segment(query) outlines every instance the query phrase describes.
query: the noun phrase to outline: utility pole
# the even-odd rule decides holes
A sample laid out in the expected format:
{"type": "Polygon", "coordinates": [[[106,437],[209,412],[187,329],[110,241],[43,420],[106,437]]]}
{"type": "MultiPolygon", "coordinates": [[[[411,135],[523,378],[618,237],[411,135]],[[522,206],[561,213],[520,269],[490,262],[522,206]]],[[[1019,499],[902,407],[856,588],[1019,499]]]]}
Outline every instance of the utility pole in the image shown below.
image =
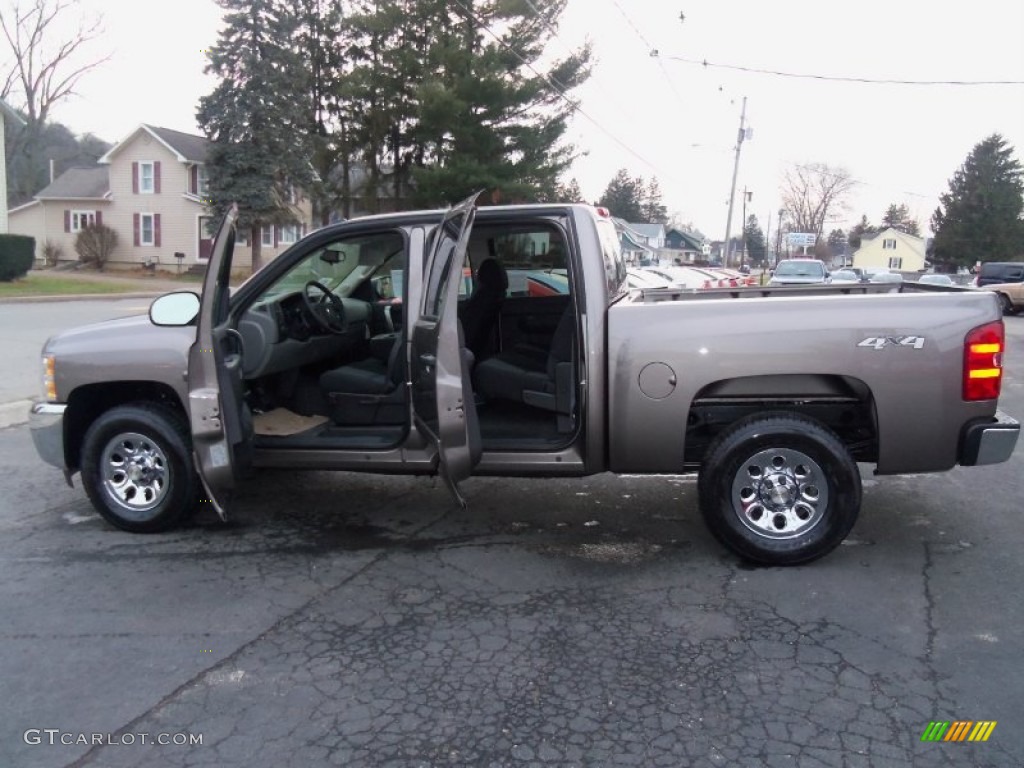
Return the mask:
{"type": "Polygon", "coordinates": [[[743,97],[738,136],[735,151],[735,157],[728,209],[728,214],[724,248],[723,266],[728,267],[731,248],[731,225],[733,213],[734,200],[742,143],[746,137],[745,116],[747,97],[743,97]]]}
{"type": "Polygon", "coordinates": [[[775,259],[775,265],[778,266],[781,254],[782,234],[782,220],[785,213],[785,208],[780,208],[778,212],[777,241],[775,259]]]}
{"type": "Polygon", "coordinates": [[[742,267],[745,262],[746,236],[746,228],[747,224],[746,211],[746,203],[752,199],[752,191],[748,191],[745,185],[743,192],[741,240],[741,251],[740,266],[742,267]]]}
{"type": "Polygon", "coordinates": [[[764,239],[764,249],[762,261],[762,268],[765,263],[769,262],[770,248],[770,237],[771,219],[772,215],[771,211],[766,218],[766,231],[764,239]]]}

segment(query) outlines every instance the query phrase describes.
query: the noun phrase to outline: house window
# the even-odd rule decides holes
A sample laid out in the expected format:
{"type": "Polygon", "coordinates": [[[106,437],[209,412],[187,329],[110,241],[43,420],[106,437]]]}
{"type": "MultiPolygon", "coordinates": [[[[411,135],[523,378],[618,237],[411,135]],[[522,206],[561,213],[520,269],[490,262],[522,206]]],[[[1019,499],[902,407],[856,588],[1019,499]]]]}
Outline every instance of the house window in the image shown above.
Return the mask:
{"type": "Polygon", "coordinates": [[[890,269],[902,269],[902,257],[890,257],[888,265],[890,269]]]}
{"type": "Polygon", "coordinates": [[[288,224],[280,227],[279,236],[279,242],[282,244],[294,244],[299,238],[299,226],[296,224],[288,224]]]}
{"type": "Polygon", "coordinates": [[[96,211],[71,210],[70,232],[79,232],[85,228],[96,223],[96,211]]]}
{"type": "Polygon", "coordinates": [[[263,246],[274,247],[274,227],[270,225],[262,227],[261,238],[261,242],[263,246]]]}
{"type": "Polygon", "coordinates": [[[896,238],[890,239],[883,239],[883,249],[896,249],[896,238]]]}
{"type": "Polygon", "coordinates": [[[155,190],[155,174],[154,163],[150,162],[141,162],[138,166],[139,179],[138,180],[138,188],[140,193],[147,194],[152,194],[155,190]]]}
{"type": "Polygon", "coordinates": [[[155,221],[154,214],[140,214],[140,226],[139,230],[140,234],[139,241],[139,245],[150,246],[155,245],[155,221]]]}
{"type": "Polygon", "coordinates": [[[197,169],[197,194],[201,197],[207,197],[209,190],[209,180],[207,171],[204,165],[199,165],[197,169]]]}

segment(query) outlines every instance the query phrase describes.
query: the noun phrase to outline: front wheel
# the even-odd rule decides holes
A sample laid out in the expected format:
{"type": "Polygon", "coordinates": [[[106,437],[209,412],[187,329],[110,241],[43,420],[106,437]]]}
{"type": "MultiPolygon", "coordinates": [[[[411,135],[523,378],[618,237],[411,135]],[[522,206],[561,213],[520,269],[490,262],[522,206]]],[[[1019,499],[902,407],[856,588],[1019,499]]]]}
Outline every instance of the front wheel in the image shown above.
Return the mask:
{"type": "Polygon", "coordinates": [[[838,436],[820,423],[798,414],[780,413],[745,418],[723,431],[709,448],[698,481],[701,511],[710,531],[721,543],[748,560],[767,565],[792,565],[812,561],[830,552],[846,537],[856,521],[861,501],[861,480],[856,464],[838,436]]]}
{"type": "Polygon", "coordinates": [[[102,517],[114,526],[130,532],[149,533],[168,530],[178,525],[195,507],[199,483],[191,462],[190,435],[183,417],[171,408],[153,403],[136,403],[110,409],[95,420],[84,436],[81,455],[81,476],[90,501],[102,517]]]}

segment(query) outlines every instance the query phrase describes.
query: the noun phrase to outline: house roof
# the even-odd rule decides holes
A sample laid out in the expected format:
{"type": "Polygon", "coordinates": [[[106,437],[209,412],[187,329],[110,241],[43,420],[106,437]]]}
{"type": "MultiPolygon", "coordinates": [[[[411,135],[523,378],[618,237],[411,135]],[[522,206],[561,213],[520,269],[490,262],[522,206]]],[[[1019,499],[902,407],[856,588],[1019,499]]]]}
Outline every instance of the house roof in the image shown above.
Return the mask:
{"type": "Polygon", "coordinates": [[[634,231],[643,236],[649,238],[658,238],[664,236],[665,229],[663,224],[639,223],[628,223],[627,226],[634,231]]]}
{"type": "Polygon", "coordinates": [[[696,250],[701,250],[704,242],[704,237],[682,229],[672,228],[666,234],[666,238],[670,233],[675,233],[690,247],[696,250]]]}
{"type": "Polygon", "coordinates": [[[7,102],[0,98],[0,113],[10,121],[18,125],[25,125],[25,121],[19,112],[10,106],[7,102]]]}
{"type": "Polygon", "coordinates": [[[107,167],[93,167],[91,168],[73,168],[69,169],[56,178],[52,183],[35,195],[35,199],[104,199],[109,193],[109,175],[107,167]]]}
{"type": "Polygon", "coordinates": [[[98,161],[102,164],[109,164],[114,156],[140,133],[145,132],[162,144],[175,155],[178,161],[184,163],[205,163],[209,141],[204,137],[165,128],[141,124],[126,137],[115,145],[98,161]]]}
{"type": "Polygon", "coordinates": [[[639,242],[633,238],[628,230],[622,230],[621,235],[625,245],[633,246],[633,250],[637,250],[647,252],[653,252],[653,249],[649,245],[639,242]]]}

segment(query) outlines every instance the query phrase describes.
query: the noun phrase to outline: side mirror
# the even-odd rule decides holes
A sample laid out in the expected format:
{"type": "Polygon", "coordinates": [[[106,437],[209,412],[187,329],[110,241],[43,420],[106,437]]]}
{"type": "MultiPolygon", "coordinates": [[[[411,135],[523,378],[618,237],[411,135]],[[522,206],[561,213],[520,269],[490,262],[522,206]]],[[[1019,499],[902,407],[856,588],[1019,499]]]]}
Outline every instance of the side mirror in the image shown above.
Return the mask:
{"type": "Polygon", "coordinates": [[[167,294],[156,299],[149,308],[149,319],[154,325],[179,327],[191,324],[197,316],[200,308],[200,298],[196,293],[183,291],[167,294]]]}

